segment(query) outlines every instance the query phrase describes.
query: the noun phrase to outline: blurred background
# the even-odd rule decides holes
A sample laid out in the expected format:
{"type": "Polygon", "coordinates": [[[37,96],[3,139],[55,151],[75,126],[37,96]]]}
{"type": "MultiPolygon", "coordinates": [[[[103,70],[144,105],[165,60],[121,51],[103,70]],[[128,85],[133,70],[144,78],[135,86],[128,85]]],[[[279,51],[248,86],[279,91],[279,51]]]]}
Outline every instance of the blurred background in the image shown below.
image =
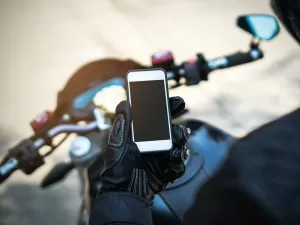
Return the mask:
{"type": "MultiPolygon", "coordinates": [[[[235,20],[238,15],[252,13],[272,13],[267,0],[99,0],[0,0],[0,100],[1,104],[0,155],[19,140],[28,136],[32,133],[29,123],[34,116],[46,109],[54,109],[57,93],[63,86],[72,73],[87,62],[107,57],[130,58],[145,64],[150,64],[150,55],[158,50],[171,49],[178,63],[193,57],[198,52],[202,52],[208,59],[248,48],[250,36],[235,26],[235,20]]],[[[265,53],[265,58],[257,62],[226,70],[215,72],[210,76],[210,80],[189,88],[181,87],[170,92],[170,95],[182,95],[191,111],[187,116],[205,120],[239,137],[256,127],[296,108],[299,104],[300,90],[300,49],[283,28],[280,33],[272,42],[262,43],[261,47],[265,53]]],[[[39,182],[55,161],[63,161],[67,155],[67,149],[62,148],[47,160],[47,164],[29,177],[17,171],[0,189],[0,225],[21,225],[51,225],[55,224],[74,225],[80,205],[78,181],[76,172],[72,173],[68,179],[52,188],[45,190],[39,189],[39,182]]]]}

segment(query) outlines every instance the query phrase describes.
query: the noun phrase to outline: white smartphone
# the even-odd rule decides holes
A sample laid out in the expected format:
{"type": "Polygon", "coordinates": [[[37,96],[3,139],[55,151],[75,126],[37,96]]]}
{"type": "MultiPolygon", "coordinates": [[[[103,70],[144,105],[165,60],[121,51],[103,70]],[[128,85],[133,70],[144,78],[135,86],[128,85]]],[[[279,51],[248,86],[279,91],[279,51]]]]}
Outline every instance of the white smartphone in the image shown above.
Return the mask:
{"type": "Polygon", "coordinates": [[[129,71],[127,74],[127,83],[128,87],[127,89],[128,99],[132,108],[132,136],[133,140],[137,145],[140,151],[143,152],[166,151],[171,149],[173,144],[172,139],[171,119],[170,112],[169,102],[168,85],[165,71],[161,69],[153,69],[149,70],[139,70],[129,71]]]}

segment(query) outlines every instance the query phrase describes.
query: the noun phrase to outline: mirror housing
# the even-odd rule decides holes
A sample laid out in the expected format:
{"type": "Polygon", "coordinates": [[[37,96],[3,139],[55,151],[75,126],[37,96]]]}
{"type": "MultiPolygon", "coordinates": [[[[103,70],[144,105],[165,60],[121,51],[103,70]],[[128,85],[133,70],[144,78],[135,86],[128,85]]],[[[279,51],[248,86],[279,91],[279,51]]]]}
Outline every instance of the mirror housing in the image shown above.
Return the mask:
{"type": "Polygon", "coordinates": [[[275,17],[270,15],[264,14],[250,14],[246,15],[238,16],[237,21],[237,26],[246,31],[247,32],[252,34],[255,39],[261,40],[268,41],[273,39],[280,31],[279,23],[278,22],[275,17]]]}

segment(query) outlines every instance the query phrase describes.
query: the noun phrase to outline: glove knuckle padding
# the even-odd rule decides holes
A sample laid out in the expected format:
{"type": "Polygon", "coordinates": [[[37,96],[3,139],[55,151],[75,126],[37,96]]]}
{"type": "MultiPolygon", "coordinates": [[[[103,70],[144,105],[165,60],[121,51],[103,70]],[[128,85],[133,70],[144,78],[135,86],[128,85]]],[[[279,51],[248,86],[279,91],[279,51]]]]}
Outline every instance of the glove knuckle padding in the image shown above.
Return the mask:
{"type": "Polygon", "coordinates": [[[187,142],[189,138],[189,134],[187,130],[183,125],[179,125],[173,124],[172,127],[172,135],[173,141],[175,145],[180,147],[184,146],[187,142]]]}

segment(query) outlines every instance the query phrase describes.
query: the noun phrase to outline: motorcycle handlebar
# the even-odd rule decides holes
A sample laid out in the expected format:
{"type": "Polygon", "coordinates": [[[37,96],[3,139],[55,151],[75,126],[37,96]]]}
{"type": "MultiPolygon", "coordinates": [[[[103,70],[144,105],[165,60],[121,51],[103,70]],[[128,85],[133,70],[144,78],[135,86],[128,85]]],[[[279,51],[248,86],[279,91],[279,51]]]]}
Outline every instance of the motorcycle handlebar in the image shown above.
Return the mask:
{"type": "Polygon", "coordinates": [[[0,184],[6,180],[12,173],[18,169],[18,160],[14,158],[10,158],[9,160],[0,167],[0,184]]]}
{"type": "MultiPolygon", "coordinates": [[[[46,136],[51,139],[60,134],[65,133],[74,133],[81,134],[83,133],[92,131],[96,129],[97,127],[97,122],[95,121],[89,123],[84,125],[70,124],[65,124],[59,125],[53,128],[48,131],[46,136]]],[[[43,138],[39,138],[33,142],[33,148],[37,150],[44,146],[46,142],[47,141],[43,138]]]]}
{"type": "Polygon", "coordinates": [[[211,60],[206,60],[203,55],[204,54],[199,53],[196,60],[191,60],[184,62],[179,66],[175,65],[167,69],[166,68],[167,74],[167,80],[173,80],[177,81],[176,87],[180,86],[179,83],[180,78],[185,78],[187,86],[194,85],[198,84],[199,82],[208,80],[208,74],[216,70],[228,68],[252,62],[263,58],[263,52],[257,47],[255,47],[246,52],[237,52],[233,54],[221,57],[216,58],[211,60]]]}
{"type": "Polygon", "coordinates": [[[263,52],[259,49],[251,49],[250,51],[246,52],[239,52],[223,57],[222,57],[208,61],[207,65],[208,65],[209,70],[212,71],[218,69],[222,69],[231,67],[236,66],[254,61],[262,58],[263,56],[263,52]]]}
{"type": "MultiPolygon", "coordinates": [[[[33,150],[37,151],[46,144],[46,139],[55,137],[56,136],[63,133],[75,133],[79,134],[89,132],[94,130],[97,129],[97,123],[98,122],[94,121],[84,125],[68,124],[59,125],[53,128],[47,132],[46,138],[40,138],[36,140],[32,143],[32,146],[33,150]]],[[[13,157],[9,157],[9,151],[8,156],[8,160],[3,163],[0,167],[0,183],[1,183],[7,179],[12,173],[18,169],[19,163],[19,159],[13,157]]]]}
{"type": "MultiPolygon", "coordinates": [[[[195,71],[191,73],[200,76],[192,79],[191,84],[196,84],[203,80],[207,79],[207,74],[201,78],[201,72],[209,73],[215,70],[227,68],[251,62],[259,59],[263,57],[263,53],[260,49],[256,48],[257,49],[252,49],[248,52],[238,52],[224,57],[220,57],[212,60],[206,61],[198,55],[198,61],[203,62],[199,64],[203,66],[208,70],[206,71],[196,66],[193,68],[200,70],[195,73],[195,71]]],[[[47,139],[50,139],[62,133],[75,133],[79,134],[89,132],[95,130],[98,126],[97,121],[94,121],[84,125],[68,124],[59,125],[49,130],[46,135],[46,138],[39,138],[32,142],[32,150],[37,151],[47,143],[47,139]]],[[[9,151],[7,158],[9,159],[0,165],[0,184],[4,181],[15,171],[20,167],[20,162],[18,158],[11,156],[9,151]]],[[[180,66],[175,68],[176,70],[167,72],[167,76],[168,80],[176,79],[178,75],[181,77],[189,78],[189,72],[193,71],[193,69],[189,71],[188,67],[180,66]]]]}

